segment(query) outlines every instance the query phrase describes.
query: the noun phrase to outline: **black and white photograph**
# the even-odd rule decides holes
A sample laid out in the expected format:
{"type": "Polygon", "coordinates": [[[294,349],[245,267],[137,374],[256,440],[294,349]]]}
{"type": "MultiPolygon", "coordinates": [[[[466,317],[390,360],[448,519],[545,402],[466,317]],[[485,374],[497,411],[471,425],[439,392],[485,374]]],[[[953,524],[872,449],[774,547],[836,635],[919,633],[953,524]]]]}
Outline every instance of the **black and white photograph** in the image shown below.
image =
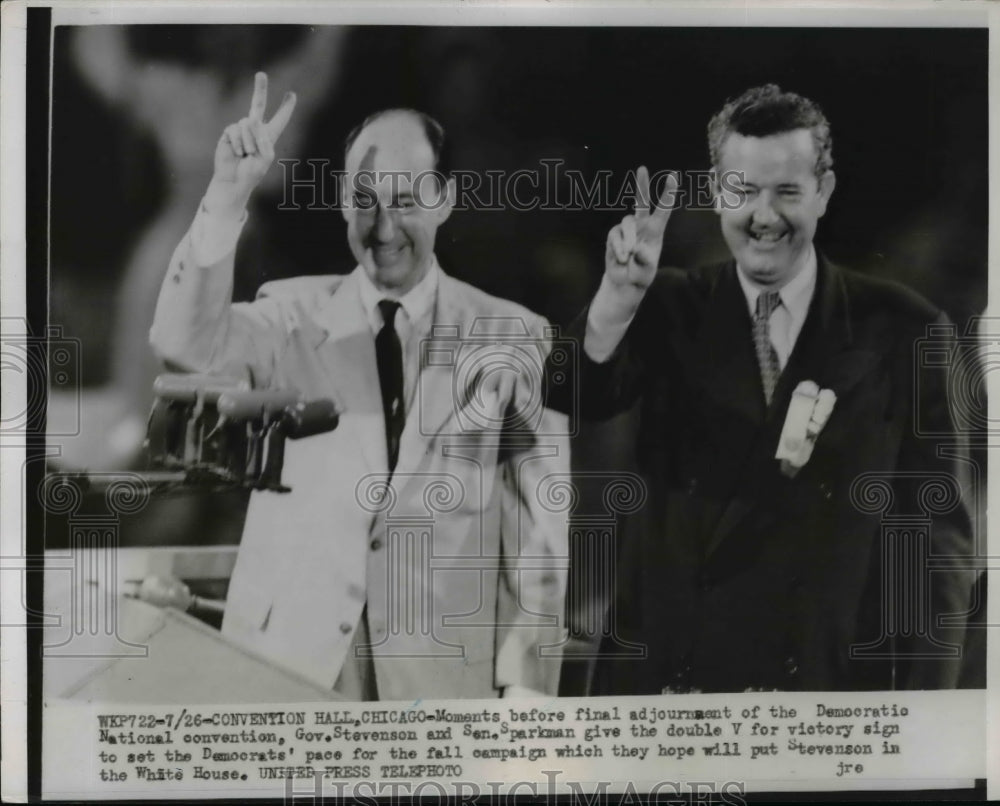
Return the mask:
{"type": "Polygon", "coordinates": [[[740,803],[778,792],[818,801],[851,793],[975,800],[997,797],[988,654],[996,655],[988,608],[988,459],[995,435],[987,397],[1000,325],[990,314],[991,169],[991,36],[997,9],[975,2],[913,4],[905,13],[850,5],[488,4],[187,6],[141,3],[19,6],[22,105],[11,142],[11,40],[5,37],[5,171],[20,154],[23,188],[4,183],[4,387],[3,437],[5,666],[23,669],[18,689],[4,683],[4,762],[23,761],[4,796],[64,799],[374,797],[564,795],[618,804],[625,795],[740,803]]]}

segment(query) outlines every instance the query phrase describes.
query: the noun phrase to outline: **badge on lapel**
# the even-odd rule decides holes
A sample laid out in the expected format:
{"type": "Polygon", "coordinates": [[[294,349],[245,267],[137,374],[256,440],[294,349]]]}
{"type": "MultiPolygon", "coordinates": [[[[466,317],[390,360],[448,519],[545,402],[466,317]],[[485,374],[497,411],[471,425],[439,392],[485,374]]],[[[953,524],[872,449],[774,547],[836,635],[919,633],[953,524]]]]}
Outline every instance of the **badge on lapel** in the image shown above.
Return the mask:
{"type": "Polygon", "coordinates": [[[816,441],[829,418],[836,402],[836,394],[830,389],[820,389],[815,382],[806,380],[799,383],[792,396],[786,415],[775,457],[781,464],[781,471],[790,478],[794,478],[800,469],[809,461],[816,441]]]}

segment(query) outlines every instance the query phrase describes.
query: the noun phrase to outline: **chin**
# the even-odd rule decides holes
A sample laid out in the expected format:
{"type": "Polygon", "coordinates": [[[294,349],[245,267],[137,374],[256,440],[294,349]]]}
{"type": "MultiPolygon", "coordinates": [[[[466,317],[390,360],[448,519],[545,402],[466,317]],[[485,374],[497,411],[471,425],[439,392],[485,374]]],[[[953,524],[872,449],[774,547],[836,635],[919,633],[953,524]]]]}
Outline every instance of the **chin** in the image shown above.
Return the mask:
{"type": "Polygon", "coordinates": [[[400,265],[393,265],[382,267],[376,266],[375,277],[377,284],[390,288],[396,288],[406,285],[410,280],[414,272],[412,266],[400,265]]]}
{"type": "Polygon", "coordinates": [[[750,261],[743,262],[741,259],[740,263],[746,275],[752,280],[758,284],[766,286],[772,285],[777,282],[783,277],[785,273],[782,267],[771,265],[763,265],[750,261]]]}

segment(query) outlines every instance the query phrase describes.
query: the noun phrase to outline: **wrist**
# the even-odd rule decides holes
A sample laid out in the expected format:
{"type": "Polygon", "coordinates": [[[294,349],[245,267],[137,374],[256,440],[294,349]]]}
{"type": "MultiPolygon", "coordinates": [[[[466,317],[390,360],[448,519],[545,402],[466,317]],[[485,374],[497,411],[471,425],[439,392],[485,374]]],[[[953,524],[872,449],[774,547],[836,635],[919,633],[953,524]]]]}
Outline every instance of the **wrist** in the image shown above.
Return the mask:
{"type": "Polygon", "coordinates": [[[591,303],[589,314],[590,321],[599,328],[608,327],[618,327],[628,323],[633,319],[646,291],[630,284],[625,285],[613,283],[605,273],[600,286],[591,303]]]}
{"type": "Polygon", "coordinates": [[[226,218],[237,219],[242,217],[249,198],[249,194],[235,187],[230,183],[213,178],[201,201],[205,210],[211,214],[226,218]]]}
{"type": "Polygon", "coordinates": [[[583,346],[587,356],[592,361],[600,364],[606,362],[614,354],[625,335],[639,306],[644,292],[636,286],[626,288],[616,285],[605,276],[599,289],[589,307],[583,346]]]}

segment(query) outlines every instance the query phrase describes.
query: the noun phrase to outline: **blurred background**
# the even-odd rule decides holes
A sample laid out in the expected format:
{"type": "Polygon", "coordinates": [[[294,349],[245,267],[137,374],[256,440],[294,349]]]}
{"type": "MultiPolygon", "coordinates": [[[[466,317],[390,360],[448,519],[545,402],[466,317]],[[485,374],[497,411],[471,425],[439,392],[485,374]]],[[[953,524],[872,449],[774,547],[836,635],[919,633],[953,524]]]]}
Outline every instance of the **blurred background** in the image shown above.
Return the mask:
{"type": "MultiPolygon", "coordinates": [[[[53,47],[50,323],[82,343],[78,375],[60,388],[82,389],[81,435],[59,439],[58,468],[122,469],[139,466],[152,380],[160,370],[146,344],[153,307],[171,252],[189,225],[211,174],[213,147],[224,126],[247,114],[255,70],[270,73],[270,115],[286,90],[295,89],[300,103],[279,145],[278,158],[325,159],[340,169],[344,136],[370,112],[393,106],[416,107],[439,119],[452,142],[454,168],[479,172],[541,169],[540,159],[557,159],[586,177],[611,170],[615,189],[635,166],[686,171],[708,169],[705,124],[725,100],[756,84],[773,82],[818,101],[832,123],[837,189],[817,238],[828,257],[868,273],[905,282],[945,310],[964,334],[971,318],[984,312],[987,294],[988,136],[987,113],[987,32],[981,29],[483,28],[157,25],[57,27],[53,47]]],[[[578,313],[600,281],[605,234],[628,210],[468,210],[456,212],[438,234],[437,252],[444,270],[493,294],[519,301],[563,326],[578,313]]],[[[236,299],[250,299],[263,281],[302,274],[344,273],[353,267],[339,210],[280,210],[284,175],[276,164],[256,195],[237,255],[236,299]]],[[[246,495],[236,493],[207,499],[192,496],[149,508],[123,524],[122,540],[134,546],[238,543],[246,495]]],[[[661,263],[688,267],[728,256],[713,212],[682,208],[671,218],[661,263]]],[[[586,427],[573,448],[576,468],[630,468],[630,416],[599,428],[586,427]]],[[[53,391],[49,403],[50,427],[75,416],[77,394],[53,391]]]]}

